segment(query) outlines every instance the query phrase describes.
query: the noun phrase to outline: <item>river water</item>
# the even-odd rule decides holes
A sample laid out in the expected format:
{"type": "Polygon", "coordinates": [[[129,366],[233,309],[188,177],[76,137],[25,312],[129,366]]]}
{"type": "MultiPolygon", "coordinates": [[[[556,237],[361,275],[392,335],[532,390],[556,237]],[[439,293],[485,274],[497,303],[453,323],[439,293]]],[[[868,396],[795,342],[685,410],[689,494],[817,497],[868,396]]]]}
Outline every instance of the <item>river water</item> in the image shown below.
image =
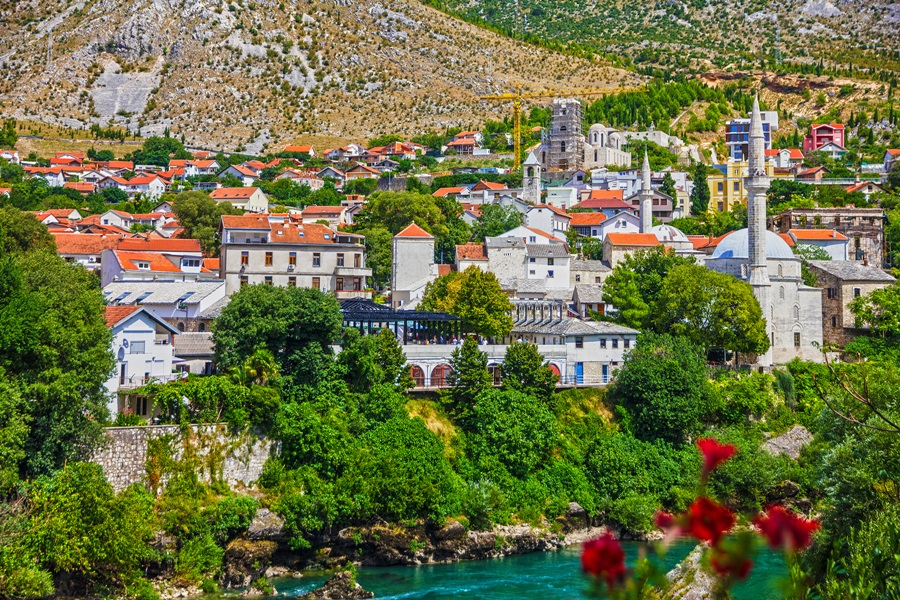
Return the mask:
{"type": "MultiPolygon", "coordinates": [[[[583,598],[588,581],[580,572],[580,546],[555,551],[512,556],[500,559],[407,567],[364,567],[359,569],[358,581],[362,587],[374,593],[376,599],[407,600],[425,599],[432,600],[467,598],[491,600],[564,600],[583,598]]],[[[782,597],[779,585],[786,572],[785,564],[780,554],[764,551],[757,557],[751,577],[734,590],[735,600],[776,600],[782,597]]],[[[298,579],[278,579],[273,582],[280,595],[297,596],[317,588],[327,579],[328,575],[312,575],[298,579]]],[[[666,568],[671,568],[686,556],[694,546],[689,543],[678,543],[671,548],[664,561],[666,568]]],[[[624,542],[629,563],[635,560],[639,546],[636,542],[624,542]]]]}

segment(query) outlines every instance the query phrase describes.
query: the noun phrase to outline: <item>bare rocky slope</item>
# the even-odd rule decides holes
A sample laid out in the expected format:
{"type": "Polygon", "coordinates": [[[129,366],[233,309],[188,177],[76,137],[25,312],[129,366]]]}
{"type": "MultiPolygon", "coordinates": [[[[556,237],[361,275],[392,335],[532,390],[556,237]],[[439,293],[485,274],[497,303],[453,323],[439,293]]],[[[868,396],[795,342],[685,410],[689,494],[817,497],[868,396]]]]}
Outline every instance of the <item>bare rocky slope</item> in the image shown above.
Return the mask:
{"type": "Polygon", "coordinates": [[[509,90],[517,83],[530,90],[572,87],[605,87],[635,84],[635,76],[595,61],[578,59],[520,43],[461,21],[412,0],[69,0],[67,4],[42,0],[2,0],[0,10],[0,115],[81,128],[93,123],[121,125],[146,136],[168,130],[175,136],[185,135],[187,144],[259,151],[311,133],[341,138],[360,138],[390,132],[413,134],[434,128],[472,124],[509,114],[510,106],[478,100],[480,94],[509,90]]]}

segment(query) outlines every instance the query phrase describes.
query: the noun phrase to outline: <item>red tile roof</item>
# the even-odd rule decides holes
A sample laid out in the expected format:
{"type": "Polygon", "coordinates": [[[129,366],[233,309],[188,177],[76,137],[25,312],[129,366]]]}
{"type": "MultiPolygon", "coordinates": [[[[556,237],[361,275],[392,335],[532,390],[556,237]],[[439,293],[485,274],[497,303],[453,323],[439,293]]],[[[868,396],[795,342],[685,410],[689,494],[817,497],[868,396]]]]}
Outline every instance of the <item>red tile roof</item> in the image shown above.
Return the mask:
{"type": "Polygon", "coordinates": [[[787,233],[778,233],[777,235],[788,244],[788,246],[792,247],[796,246],[793,238],[787,233]]]}
{"type": "Polygon", "coordinates": [[[564,241],[538,228],[528,227],[530,226],[523,226],[528,230],[533,232],[543,237],[550,239],[551,241],[560,242],[564,243],[564,241]]]}
{"type": "Polygon", "coordinates": [[[607,200],[614,199],[623,200],[624,196],[624,190],[604,190],[594,189],[596,190],[591,190],[588,199],[597,200],[607,200]]]}
{"type": "Polygon", "coordinates": [[[875,182],[867,181],[863,181],[850,186],[846,188],[846,191],[852,193],[866,188],[870,185],[874,185],[878,190],[882,190],[881,186],[875,182]]]}
{"type": "Polygon", "coordinates": [[[845,126],[842,124],[830,123],[832,124],[816,124],[811,126],[811,129],[815,130],[824,127],[828,127],[837,130],[844,130],[845,126]]]}
{"type": "Polygon", "coordinates": [[[134,313],[142,309],[143,307],[139,305],[128,305],[124,306],[106,306],[104,315],[107,326],[111,328],[134,313]]]}
{"type": "Polygon", "coordinates": [[[487,260],[484,246],[480,244],[465,244],[465,245],[456,245],[456,255],[458,260],[487,260]]]}
{"type": "Polygon", "coordinates": [[[594,210],[611,209],[630,209],[633,207],[626,203],[620,198],[619,199],[613,198],[589,198],[575,205],[574,208],[594,210]]]}
{"type": "Polygon", "coordinates": [[[313,150],[313,146],[303,146],[289,145],[284,148],[283,152],[292,153],[304,153],[309,154],[313,150]]]}
{"type": "Polygon", "coordinates": [[[607,233],[606,238],[611,244],[619,246],[657,246],[661,243],[654,234],[644,233],[607,233]]]}
{"type": "Polygon", "coordinates": [[[892,156],[900,156],[900,149],[888,149],[887,152],[889,154],[892,156]]]}
{"type": "Polygon", "coordinates": [[[412,223],[397,234],[395,237],[424,238],[432,238],[433,236],[416,224],[412,223]]]}
{"type": "Polygon", "coordinates": [[[233,169],[239,172],[242,176],[254,178],[259,178],[258,172],[246,166],[238,164],[239,165],[231,165],[230,169],[233,169]]]}
{"type": "Polygon", "coordinates": [[[135,252],[116,250],[112,250],[124,270],[145,270],[163,272],[180,272],[180,268],[162,253],[156,252],[135,252]],[[138,262],[147,262],[149,265],[149,269],[138,269],[138,262]]]}
{"type": "Polygon", "coordinates": [[[598,225],[607,219],[606,215],[601,212],[597,212],[595,213],[575,213],[571,215],[572,219],[570,223],[572,227],[580,227],[598,225]]]}
{"type": "Polygon", "coordinates": [[[479,218],[482,216],[482,205],[478,204],[466,203],[460,203],[464,210],[470,212],[479,218]]]}
{"type": "Polygon", "coordinates": [[[103,250],[110,250],[115,249],[117,245],[124,237],[120,234],[103,234],[51,232],[55,239],[58,253],[65,255],[100,255],[103,250]]]}
{"type": "Polygon", "coordinates": [[[435,197],[445,197],[452,194],[459,194],[463,192],[467,188],[463,187],[443,187],[445,188],[440,188],[432,194],[435,197]]]}
{"type": "Polygon", "coordinates": [[[692,244],[695,250],[703,249],[710,245],[712,238],[711,236],[695,235],[689,235],[685,237],[687,237],[692,244]]]}
{"type": "Polygon", "coordinates": [[[270,229],[270,223],[267,215],[222,215],[221,222],[223,227],[233,229],[270,229]]]}
{"type": "Polygon", "coordinates": [[[287,224],[273,224],[271,228],[270,243],[307,244],[327,244],[334,243],[335,231],[326,226],[318,224],[303,224],[289,223],[287,224]]]}
{"type": "Polygon", "coordinates": [[[201,248],[200,241],[195,239],[165,238],[156,239],[130,238],[121,240],[117,247],[118,250],[143,252],[192,252],[201,253],[201,248]]]}
{"type": "Polygon", "coordinates": [[[553,212],[559,216],[570,219],[573,217],[561,209],[549,204],[537,204],[530,208],[544,208],[548,209],[553,212]]]}
{"type": "Polygon", "coordinates": [[[203,258],[203,267],[211,271],[218,271],[220,268],[220,258],[203,258]]]}
{"type": "Polygon", "coordinates": [[[249,199],[259,188],[254,187],[234,188],[228,188],[225,187],[214,190],[209,196],[214,199],[225,199],[229,200],[242,199],[249,199]]]}
{"type": "Polygon", "coordinates": [[[303,216],[322,215],[330,215],[337,216],[346,211],[346,207],[342,206],[323,206],[313,205],[305,208],[301,213],[303,216]]]}
{"type": "Polygon", "coordinates": [[[846,236],[835,230],[815,229],[792,229],[788,231],[795,238],[799,240],[848,240],[846,236]]]}
{"type": "Polygon", "coordinates": [[[501,183],[494,182],[482,180],[473,186],[473,191],[479,191],[485,189],[495,191],[499,191],[508,189],[506,185],[501,183]]]}
{"type": "Polygon", "coordinates": [[[443,276],[448,274],[454,270],[454,265],[444,264],[438,264],[438,275],[443,276]]]}

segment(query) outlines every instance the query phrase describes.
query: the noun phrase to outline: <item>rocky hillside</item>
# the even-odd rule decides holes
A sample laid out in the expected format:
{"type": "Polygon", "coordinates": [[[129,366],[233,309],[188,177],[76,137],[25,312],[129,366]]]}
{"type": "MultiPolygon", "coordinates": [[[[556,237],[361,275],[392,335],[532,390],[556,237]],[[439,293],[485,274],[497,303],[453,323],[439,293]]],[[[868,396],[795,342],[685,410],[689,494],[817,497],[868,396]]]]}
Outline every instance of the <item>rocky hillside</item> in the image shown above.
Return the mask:
{"type": "Polygon", "coordinates": [[[826,67],[845,68],[849,66],[900,70],[900,5],[894,0],[786,0],[774,3],[761,0],[600,0],[594,3],[571,0],[427,0],[472,20],[481,20],[517,36],[533,36],[627,56],[639,64],[649,63],[674,68],[714,66],[723,67],[767,57],[774,60],[778,30],[781,38],[780,49],[784,62],[797,64],[824,62],[826,67]]]}
{"type": "Polygon", "coordinates": [[[310,133],[351,139],[395,131],[412,134],[432,128],[479,123],[485,117],[498,118],[509,113],[509,107],[478,100],[480,94],[508,90],[517,82],[527,89],[626,85],[635,83],[635,76],[595,61],[582,60],[523,44],[456,19],[412,0],[69,0],[66,4],[44,0],[1,0],[0,11],[0,115],[81,128],[92,123],[124,125],[146,136],[169,129],[173,135],[184,135],[189,144],[258,151],[310,133]]]}

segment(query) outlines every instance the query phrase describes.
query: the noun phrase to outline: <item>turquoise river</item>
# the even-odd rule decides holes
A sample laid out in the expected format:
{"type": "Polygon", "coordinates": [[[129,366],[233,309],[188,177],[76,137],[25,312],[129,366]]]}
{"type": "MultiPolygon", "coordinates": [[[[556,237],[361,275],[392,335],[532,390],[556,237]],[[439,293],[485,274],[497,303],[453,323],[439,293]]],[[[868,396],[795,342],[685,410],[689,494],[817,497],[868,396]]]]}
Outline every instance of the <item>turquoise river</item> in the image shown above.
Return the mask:
{"type": "MultiPolygon", "coordinates": [[[[424,599],[433,600],[467,598],[490,600],[563,600],[584,598],[588,580],[580,574],[579,547],[573,547],[557,551],[513,556],[500,559],[408,567],[364,567],[359,570],[358,581],[364,588],[374,593],[377,599],[424,599]]],[[[781,555],[765,551],[757,557],[751,577],[733,592],[736,600],[775,600],[783,597],[778,586],[787,572],[781,555]]],[[[324,575],[312,575],[298,579],[279,579],[274,582],[279,595],[293,597],[318,588],[328,577],[324,575]]],[[[676,544],[667,555],[665,563],[667,568],[673,566],[689,552],[693,544],[676,544]]],[[[629,561],[634,561],[638,551],[638,544],[625,542],[625,546],[629,561]]]]}

